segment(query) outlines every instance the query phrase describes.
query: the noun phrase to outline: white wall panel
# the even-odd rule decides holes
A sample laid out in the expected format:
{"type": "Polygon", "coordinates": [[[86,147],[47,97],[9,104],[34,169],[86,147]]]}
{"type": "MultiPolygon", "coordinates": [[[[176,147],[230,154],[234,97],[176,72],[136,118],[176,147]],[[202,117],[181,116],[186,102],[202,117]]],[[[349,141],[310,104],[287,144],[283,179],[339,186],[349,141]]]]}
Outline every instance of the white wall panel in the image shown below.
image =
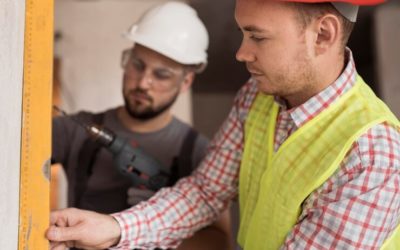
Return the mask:
{"type": "Polygon", "coordinates": [[[1,199],[0,206],[0,249],[17,249],[18,241],[19,198],[20,161],[21,125],[21,112],[23,72],[23,59],[25,8],[25,0],[0,0],[0,102],[0,135],[1,139],[0,148],[0,195],[1,199]]]}

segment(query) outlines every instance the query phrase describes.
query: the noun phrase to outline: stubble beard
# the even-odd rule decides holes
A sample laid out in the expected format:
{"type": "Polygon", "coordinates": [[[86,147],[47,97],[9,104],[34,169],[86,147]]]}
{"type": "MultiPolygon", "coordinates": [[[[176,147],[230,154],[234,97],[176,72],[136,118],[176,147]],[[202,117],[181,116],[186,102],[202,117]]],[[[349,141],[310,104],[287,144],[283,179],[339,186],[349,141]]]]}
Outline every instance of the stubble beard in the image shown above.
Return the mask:
{"type": "Polygon", "coordinates": [[[161,104],[157,107],[153,107],[154,99],[146,93],[147,91],[137,88],[128,92],[128,94],[124,94],[124,98],[125,108],[128,114],[134,119],[145,121],[152,119],[160,115],[170,108],[174,104],[176,100],[179,95],[179,91],[173,94],[171,98],[164,103],[161,104]],[[139,108],[138,105],[144,105],[136,101],[130,102],[129,95],[136,92],[146,96],[148,101],[147,107],[139,108]]]}
{"type": "Polygon", "coordinates": [[[306,92],[310,91],[315,85],[315,70],[313,67],[311,59],[309,55],[304,51],[300,51],[297,57],[298,63],[294,69],[292,65],[288,66],[287,72],[290,73],[282,74],[280,75],[281,81],[284,82],[285,87],[281,89],[280,93],[277,94],[285,99],[290,96],[301,95],[306,92]],[[290,75],[290,78],[286,77],[290,75]]]}

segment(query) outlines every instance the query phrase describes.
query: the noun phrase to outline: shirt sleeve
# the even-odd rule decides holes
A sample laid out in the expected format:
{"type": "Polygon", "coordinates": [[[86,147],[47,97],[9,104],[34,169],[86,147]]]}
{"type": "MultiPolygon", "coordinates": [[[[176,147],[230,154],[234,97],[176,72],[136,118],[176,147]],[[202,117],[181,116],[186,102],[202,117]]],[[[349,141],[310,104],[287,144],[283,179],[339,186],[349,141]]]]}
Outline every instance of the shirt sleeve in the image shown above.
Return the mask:
{"type": "Polygon", "coordinates": [[[85,112],[80,112],[70,116],[61,116],[53,118],[52,123],[52,154],[51,159],[52,163],[61,163],[65,169],[69,166],[68,162],[71,156],[75,153],[77,149],[80,149],[82,143],[87,137],[87,132],[73,119],[86,123],[90,123],[92,120],[92,114],[85,112]]]}
{"type": "Polygon", "coordinates": [[[229,202],[237,193],[238,175],[243,146],[243,114],[247,112],[249,107],[246,100],[249,95],[250,85],[246,83],[235,99],[234,105],[228,117],[219,131],[210,144],[207,155],[191,176],[181,179],[173,188],[165,188],[161,190],[147,202],[143,202],[136,206],[120,213],[112,214],[122,229],[120,243],[113,249],[123,249],[142,248],[146,249],[161,248],[176,248],[182,240],[190,236],[199,229],[213,222],[227,206],[229,202]]]}
{"type": "Polygon", "coordinates": [[[70,120],[66,117],[57,117],[52,119],[52,155],[51,159],[52,163],[59,163],[64,164],[66,161],[68,156],[69,148],[72,143],[71,142],[72,137],[71,132],[73,125],[70,120]]]}
{"type": "Polygon", "coordinates": [[[400,213],[400,135],[396,129],[385,123],[372,128],[363,135],[354,143],[352,148],[345,158],[336,174],[330,178],[304,202],[301,215],[297,223],[286,239],[282,249],[379,249],[383,243],[390,235],[399,223],[400,213]]]}

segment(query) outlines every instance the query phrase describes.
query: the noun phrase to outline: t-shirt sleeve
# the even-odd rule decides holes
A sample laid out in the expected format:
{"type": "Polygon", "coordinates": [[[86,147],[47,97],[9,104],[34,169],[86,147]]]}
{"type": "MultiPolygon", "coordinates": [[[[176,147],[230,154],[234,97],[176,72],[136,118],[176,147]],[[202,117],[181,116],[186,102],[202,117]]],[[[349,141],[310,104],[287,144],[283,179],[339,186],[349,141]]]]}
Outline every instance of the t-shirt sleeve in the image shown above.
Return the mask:
{"type": "MultiPolygon", "coordinates": [[[[65,167],[67,167],[67,162],[72,150],[72,147],[77,147],[77,140],[81,140],[85,134],[84,130],[70,117],[66,116],[62,116],[60,117],[53,118],[52,123],[52,154],[51,159],[52,163],[61,163],[65,167]]],[[[76,119],[87,122],[90,118],[88,112],[81,112],[72,116],[76,119]]]]}

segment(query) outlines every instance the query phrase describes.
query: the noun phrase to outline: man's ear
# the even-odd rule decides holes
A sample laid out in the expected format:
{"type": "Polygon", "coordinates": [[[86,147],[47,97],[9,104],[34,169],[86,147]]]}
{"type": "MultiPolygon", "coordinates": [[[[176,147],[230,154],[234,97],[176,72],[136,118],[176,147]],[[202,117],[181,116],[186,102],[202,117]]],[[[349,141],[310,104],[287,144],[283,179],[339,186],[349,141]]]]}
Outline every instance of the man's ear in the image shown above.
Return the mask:
{"type": "Polygon", "coordinates": [[[319,18],[315,21],[314,26],[317,35],[315,42],[315,51],[316,55],[320,55],[325,53],[329,49],[336,46],[340,48],[342,37],[342,29],[341,22],[337,16],[332,14],[326,14],[319,18]]]}
{"type": "Polygon", "coordinates": [[[180,93],[182,93],[186,92],[190,88],[193,83],[195,77],[195,73],[193,72],[187,72],[185,75],[180,88],[180,93]]]}

